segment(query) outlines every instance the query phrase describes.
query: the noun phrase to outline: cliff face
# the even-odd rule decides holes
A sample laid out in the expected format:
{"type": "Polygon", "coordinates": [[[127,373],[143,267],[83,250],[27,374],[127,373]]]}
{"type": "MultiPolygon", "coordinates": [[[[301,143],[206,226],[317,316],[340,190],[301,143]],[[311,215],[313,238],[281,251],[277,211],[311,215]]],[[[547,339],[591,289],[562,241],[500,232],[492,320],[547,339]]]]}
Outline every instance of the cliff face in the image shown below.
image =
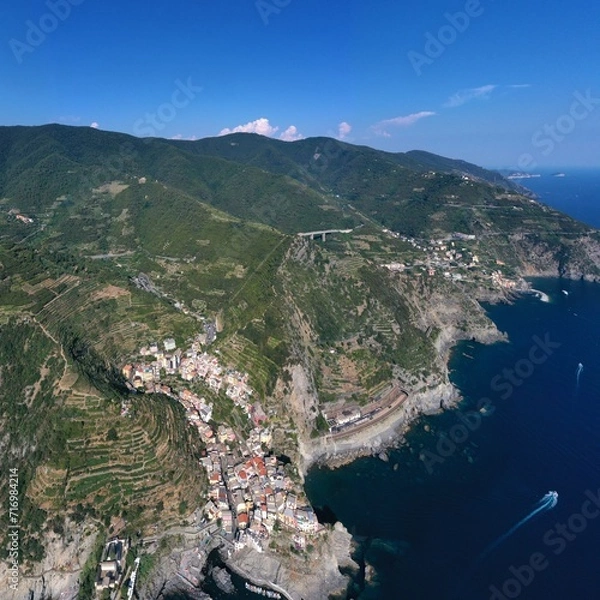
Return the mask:
{"type": "Polygon", "coordinates": [[[27,570],[21,565],[18,585],[16,590],[9,587],[8,582],[9,575],[6,563],[0,564],[0,583],[2,600],[48,600],[56,598],[72,598],[77,597],[81,573],[86,562],[92,553],[97,537],[97,528],[92,522],[77,524],[67,519],[64,525],[64,534],[60,535],[49,533],[43,538],[46,554],[43,560],[38,564],[29,566],[27,570]]]}
{"type": "Polygon", "coordinates": [[[590,233],[586,235],[581,235],[574,239],[563,238],[558,242],[553,243],[520,234],[511,237],[515,253],[520,262],[520,272],[524,276],[562,277],[568,279],[583,279],[587,281],[600,281],[600,242],[596,233],[590,233]]]}
{"type": "Polygon", "coordinates": [[[138,582],[136,593],[138,598],[146,600],[162,600],[166,598],[185,598],[191,600],[211,600],[210,596],[201,591],[198,586],[203,579],[202,570],[205,566],[206,552],[198,549],[198,544],[196,540],[179,538],[174,540],[169,540],[169,544],[175,546],[165,551],[157,550],[157,558],[155,567],[148,578],[138,582]],[[177,573],[186,572],[189,580],[194,579],[193,583],[182,578],[177,573]]]}
{"type": "MultiPolygon", "coordinates": [[[[36,318],[57,339],[68,333],[73,359],[104,389],[109,383],[101,363],[115,365],[141,346],[177,333],[182,339],[199,330],[198,316],[216,324],[220,354],[231,365],[248,373],[272,424],[275,447],[291,457],[302,473],[318,460],[333,462],[380,450],[395,441],[420,414],[438,411],[458,401],[448,377],[447,358],[457,339],[472,338],[488,343],[503,339],[476,300],[501,300],[505,294],[492,287],[492,272],[515,279],[524,274],[599,279],[600,247],[598,233],[525,197],[474,180],[482,171],[432,156],[413,155],[410,160],[329,140],[305,140],[291,144],[256,136],[191,143],[135,139],[90,129],[53,127],[0,130],[7,163],[1,166],[4,218],[0,220],[0,306],[5,341],[4,316],[18,314],[36,318]],[[346,406],[362,407],[393,383],[409,392],[407,399],[398,410],[363,429],[332,439],[324,414],[346,406]],[[53,168],[48,168],[46,152],[28,153],[32,168],[20,169],[10,148],[46,146],[54,138],[53,168]],[[130,144],[132,151],[126,165],[108,167],[130,144]],[[141,270],[150,273],[152,286],[133,286],[141,270]],[[348,232],[302,237],[298,233],[333,229],[348,232]],[[97,173],[92,177],[72,177],[74,156],[81,173],[97,173]],[[32,223],[19,222],[15,206],[31,217],[32,223]]],[[[37,433],[63,430],[82,478],[97,476],[91,470],[115,425],[119,440],[106,455],[103,507],[92,497],[71,497],[70,506],[64,507],[63,466],[54,468],[54,486],[42,478],[30,483],[27,495],[41,504],[46,491],[57,492],[56,512],[66,513],[79,502],[93,502],[101,520],[139,502],[137,493],[123,498],[122,476],[138,453],[154,484],[145,492],[145,478],[134,474],[129,483],[139,491],[149,521],[156,522],[153,506],[162,505],[177,519],[179,501],[201,504],[202,485],[179,411],[163,403],[137,397],[138,424],[113,414],[80,382],[72,404],[80,417],[50,419],[55,403],[42,375],[32,387],[19,380],[14,392],[48,393],[48,404],[33,408],[27,393],[18,398],[37,433]],[[79,451],[85,438],[95,441],[86,457],[79,451]]],[[[45,533],[46,559],[23,579],[18,593],[33,589],[35,598],[68,591],[92,546],[93,532],[86,537],[71,525],[60,539],[45,533]]],[[[5,343],[1,390],[6,414],[16,406],[17,393],[8,393],[10,368],[20,353],[5,343]]],[[[15,447],[24,455],[23,425],[15,420],[15,447]]],[[[56,360],[24,365],[41,374],[56,360]]],[[[66,378],[60,392],[74,388],[76,379],[66,378]]],[[[63,457],[59,435],[51,453],[63,457]]],[[[1,453],[10,434],[2,430],[1,453]]],[[[27,346],[40,348],[40,337],[27,346]]]]}

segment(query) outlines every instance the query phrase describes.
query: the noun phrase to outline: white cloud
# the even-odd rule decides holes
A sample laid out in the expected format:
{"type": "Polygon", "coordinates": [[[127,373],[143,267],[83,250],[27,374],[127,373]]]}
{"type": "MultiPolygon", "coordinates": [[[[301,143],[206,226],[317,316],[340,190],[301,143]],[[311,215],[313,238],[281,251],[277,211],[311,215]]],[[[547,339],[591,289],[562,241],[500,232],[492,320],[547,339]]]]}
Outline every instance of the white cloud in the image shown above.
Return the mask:
{"type": "MultiPolygon", "coordinates": [[[[280,129],[278,126],[271,125],[269,119],[263,117],[245,124],[239,125],[233,128],[225,128],[220,131],[220,136],[236,133],[254,133],[265,136],[274,137],[280,129]]],[[[291,125],[279,135],[279,139],[286,141],[294,141],[302,139],[304,136],[300,133],[295,125],[291,125]]]]}
{"type": "Polygon", "coordinates": [[[296,126],[291,125],[280,135],[280,139],[284,141],[296,141],[302,139],[303,135],[299,133],[296,126]]]}
{"type": "Polygon", "coordinates": [[[219,134],[220,136],[235,133],[254,133],[266,136],[272,136],[280,129],[277,127],[273,127],[267,118],[261,118],[247,123],[243,125],[239,125],[233,128],[234,129],[226,128],[222,129],[219,134]]]}
{"type": "Polygon", "coordinates": [[[452,95],[443,106],[451,108],[460,106],[474,99],[488,99],[494,90],[499,86],[490,84],[479,87],[461,90],[452,95]]]}
{"type": "Polygon", "coordinates": [[[385,137],[392,137],[388,130],[391,127],[407,127],[412,125],[418,121],[424,118],[436,115],[436,113],[431,111],[420,111],[420,112],[381,121],[372,126],[372,130],[378,135],[385,137]]]}
{"type": "Polygon", "coordinates": [[[508,86],[509,88],[518,89],[527,88],[532,87],[531,84],[513,84],[508,86]]]}
{"type": "Polygon", "coordinates": [[[195,141],[198,139],[197,136],[191,136],[185,137],[181,134],[177,134],[168,139],[175,140],[195,141]]]}
{"type": "Polygon", "coordinates": [[[352,127],[349,123],[345,122],[341,122],[338,126],[338,139],[342,140],[346,138],[350,133],[352,131],[352,127]]]}
{"type": "Polygon", "coordinates": [[[99,123],[94,121],[90,125],[91,128],[98,129],[99,127],[99,123]]]}

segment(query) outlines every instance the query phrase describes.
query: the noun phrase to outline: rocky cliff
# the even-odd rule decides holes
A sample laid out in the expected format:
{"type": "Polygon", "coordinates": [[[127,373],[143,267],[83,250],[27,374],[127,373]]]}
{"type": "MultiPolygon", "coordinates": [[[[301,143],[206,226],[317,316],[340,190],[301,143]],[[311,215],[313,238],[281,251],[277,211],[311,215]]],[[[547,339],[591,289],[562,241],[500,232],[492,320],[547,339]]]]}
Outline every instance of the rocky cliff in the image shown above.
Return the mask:
{"type": "Polygon", "coordinates": [[[7,562],[0,563],[0,582],[1,596],[3,600],[35,600],[70,599],[77,598],[81,573],[93,550],[97,539],[98,529],[95,523],[88,521],[78,524],[66,518],[64,526],[64,532],[60,534],[50,533],[44,538],[45,556],[40,564],[20,566],[18,582],[15,590],[10,584],[7,562]]]}
{"type": "Polygon", "coordinates": [[[341,570],[356,571],[359,566],[351,559],[352,545],[352,537],[341,523],[337,523],[332,529],[320,535],[314,543],[314,549],[300,557],[284,557],[280,554],[260,553],[250,548],[245,548],[233,554],[227,562],[228,566],[245,578],[249,578],[257,583],[270,582],[284,589],[293,600],[328,600],[333,594],[343,597],[350,582],[348,577],[342,574],[341,570]]]}

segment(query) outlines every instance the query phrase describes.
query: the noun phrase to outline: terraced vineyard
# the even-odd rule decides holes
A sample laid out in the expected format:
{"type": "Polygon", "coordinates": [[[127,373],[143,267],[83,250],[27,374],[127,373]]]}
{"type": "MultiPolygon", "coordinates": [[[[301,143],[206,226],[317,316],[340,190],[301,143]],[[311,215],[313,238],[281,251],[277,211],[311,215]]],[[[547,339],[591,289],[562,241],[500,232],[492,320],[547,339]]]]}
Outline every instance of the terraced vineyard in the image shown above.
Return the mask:
{"type": "Polygon", "coordinates": [[[142,343],[153,337],[157,339],[171,333],[174,329],[192,332],[193,322],[182,314],[171,311],[156,298],[134,289],[117,286],[110,286],[88,281],[73,285],[61,294],[40,306],[43,299],[35,304],[33,310],[39,320],[58,336],[67,326],[71,327],[79,325],[79,332],[91,341],[100,354],[107,358],[117,362],[133,352],[142,343]]]}
{"type": "MultiPolygon", "coordinates": [[[[164,524],[176,523],[181,519],[180,506],[199,506],[206,488],[204,475],[197,462],[200,440],[188,426],[179,404],[163,396],[126,396],[116,383],[114,366],[142,343],[174,331],[192,333],[193,320],[173,310],[157,298],[136,289],[124,282],[114,285],[84,273],[66,273],[53,261],[40,259],[33,253],[17,247],[1,251],[0,312],[2,319],[3,357],[0,371],[10,384],[1,393],[0,417],[8,437],[2,453],[10,453],[16,443],[28,450],[17,461],[21,473],[24,510],[63,518],[69,513],[81,519],[84,513],[108,523],[122,517],[139,528],[156,521],[159,511],[164,524]],[[128,414],[121,415],[121,405],[128,406],[128,414]],[[93,382],[103,382],[100,392],[93,382]]],[[[38,531],[23,532],[25,548],[31,547],[30,556],[40,557],[40,545],[35,541],[42,530],[43,518],[27,517],[38,524],[38,531]]]]}
{"type": "Polygon", "coordinates": [[[251,374],[250,385],[262,396],[271,386],[274,378],[277,374],[278,368],[276,364],[270,360],[260,352],[256,345],[241,335],[233,335],[219,345],[219,349],[223,364],[235,366],[243,371],[251,374]]]}
{"type": "Polygon", "coordinates": [[[47,510],[54,511],[79,503],[93,508],[97,515],[133,517],[146,522],[159,505],[164,507],[160,518],[169,524],[180,518],[178,508],[182,500],[191,506],[200,502],[205,483],[203,474],[196,461],[199,444],[191,429],[186,426],[178,405],[165,397],[142,396],[133,400],[131,413],[121,417],[119,406],[96,395],[77,390],[77,385],[65,401],[62,413],[63,430],[66,440],[66,450],[55,462],[38,467],[30,492],[33,499],[47,510]]]}

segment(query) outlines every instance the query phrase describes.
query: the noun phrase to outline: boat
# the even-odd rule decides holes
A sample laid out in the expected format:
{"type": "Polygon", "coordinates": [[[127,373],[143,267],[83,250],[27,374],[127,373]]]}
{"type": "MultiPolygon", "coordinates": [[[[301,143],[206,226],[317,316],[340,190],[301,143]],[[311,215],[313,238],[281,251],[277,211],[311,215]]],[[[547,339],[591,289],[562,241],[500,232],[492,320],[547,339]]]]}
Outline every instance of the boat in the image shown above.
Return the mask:
{"type": "Polygon", "coordinates": [[[550,297],[545,293],[539,290],[532,288],[530,288],[523,291],[531,293],[533,294],[543,302],[550,302],[550,297]]]}
{"type": "Polygon", "coordinates": [[[257,586],[252,584],[248,582],[245,582],[245,588],[253,593],[269,598],[275,599],[276,600],[280,600],[282,597],[280,593],[257,586]]]}

